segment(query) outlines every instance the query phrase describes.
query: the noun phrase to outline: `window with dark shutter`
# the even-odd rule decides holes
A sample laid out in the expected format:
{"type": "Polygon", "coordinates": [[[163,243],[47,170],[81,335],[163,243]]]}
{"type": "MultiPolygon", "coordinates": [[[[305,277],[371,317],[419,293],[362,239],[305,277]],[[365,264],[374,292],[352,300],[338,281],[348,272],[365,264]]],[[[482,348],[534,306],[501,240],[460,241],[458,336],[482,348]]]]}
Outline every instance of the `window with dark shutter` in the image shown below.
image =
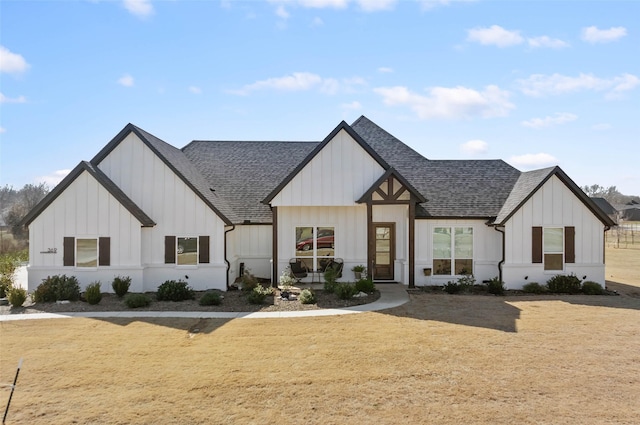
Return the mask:
{"type": "Polygon", "coordinates": [[[565,247],[565,263],[575,263],[575,227],[571,226],[567,226],[565,229],[565,241],[564,239],[565,247]]]}
{"type": "Polygon", "coordinates": [[[175,264],[176,260],[176,236],[165,236],[165,264],[175,264]]]}
{"type": "Polygon", "coordinates": [[[75,237],[64,237],[63,244],[63,266],[75,266],[75,237]]]}
{"type": "Polygon", "coordinates": [[[210,240],[209,236],[199,236],[199,263],[210,263],[210,240]]]}
{"type": "Polygon", "coordinates": [[[110,237],[99,237],[99,257],[98,266],[110,266],[110,237]]]}
{"type": "Polygon", "coordinates": [[[542,242],[543,228],[541,227],[532,227],[532,263],[543,263],[543,246],[542,242]]]}

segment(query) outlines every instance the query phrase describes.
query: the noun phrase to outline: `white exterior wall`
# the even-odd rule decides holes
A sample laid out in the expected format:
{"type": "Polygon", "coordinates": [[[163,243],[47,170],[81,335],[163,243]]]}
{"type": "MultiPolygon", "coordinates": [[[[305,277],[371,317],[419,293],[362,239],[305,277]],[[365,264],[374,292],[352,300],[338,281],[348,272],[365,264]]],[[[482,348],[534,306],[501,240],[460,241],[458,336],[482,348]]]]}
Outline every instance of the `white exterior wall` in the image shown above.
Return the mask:
{"type": "Polygon", "coordinates": [[[169,279],[185,279],[193,289],[200,290],[212,288],[225,290],[226,286],[226,264],[224,260],[224,222],[159,158],[131,132],[127,137],[100,162],[99,167],[114,183],[158,224],[152,228],[145,228],[142,233],[142,247],[139,265],[144,268],[143,285],[144,290],[154,290],[160,284],[169,279]],[[169,235],[179,237],[187,237],[210,236],[210,263],[193,266],[179,266],[175,264],[164,264],[164,238],[169,235]]]}
{"type": "Polygon", "coordinates": [[[341,130],[336,135],[271,201],[271,206],[352,206],[358,200],[385,171],[346,131],[341,130]]]}
{"type": "Polygon", "coordinates": [[[125,208],[101,185],[86,171],[78,176],[29,226],[29,246],[28,289],[32,291],[48,276],[58,274],[77,276],[82,288],[95,281],[100,281],[104,292],[112,291],[111,282],[116,275],[128,275],[137,280],[140,290],[142,271],[140,266],[141,250],[141,223],[125,208]],[[87,238],[110,237],[111,250],[110,257],[111,265],[94,268],[63,267],[63,237],[87,238]],[[49,250],[56,250],[56,254],[42,253],[49,250]]]}
{"type": "MultiPolygon", "coordinates": [[[[239,275],[240,262],[245,264],[245,270],[249,270],[257,277],[271,279],[272,241],[273,231],[271,225],[237,225],[234,230],[230,231],[227,236],[227,257],[230,264],[230,283],[233,283],[239,275]]],[[[228,231],[232,227],[227,227],[228,231]]]]}
{"type": "MultiPolygon", "coordinates": [[[[348,207],[278,207],[278,275],[279,277],[288,265],[291,258],[295,257],[296,237],[295,227],[310,226],[334,227],[335,257],[344,259],[343,281],[353,281],[355,277],[351,269],[355,265],[367,263],[367,214],[365,204],[348,207]]],[[[310,276],[303,281],[312,281],[310,276]]]]}
{"type": "Polygon", "coordinates": [[[604,287],[605,283],[604,250],[604,224],[554,175],[549,181],[528,200],[523,207],[514,214],[505,226],[506,235],[505,264],[503,268],[503,279],[508,289],[521,289],[525,283],[534,282],[544,284],[555,274],[574,274],[579,277],[587,276],[587,280],[598,282],[604,287]],[[553,227],[575,226],[575,264],[565,264],[564,271],[545,271],[543,263],[532,264],[532,226],[553,227]]]}
{"type": "Polygon", "coordinates": [[[501,234],[485,224],[487,220],[433,220],[417,219],[416,223],[415,248],[415,282],[416,286],[433,285],[441,286],[451,280],[456,280],[457,277],[449,276],[424,276],[423,268],[433,268],[433,233],[435,227],[473,227],[473,273],[477,283],[493,278],[498,276],[498,264],[501,259],[501,234]]]}

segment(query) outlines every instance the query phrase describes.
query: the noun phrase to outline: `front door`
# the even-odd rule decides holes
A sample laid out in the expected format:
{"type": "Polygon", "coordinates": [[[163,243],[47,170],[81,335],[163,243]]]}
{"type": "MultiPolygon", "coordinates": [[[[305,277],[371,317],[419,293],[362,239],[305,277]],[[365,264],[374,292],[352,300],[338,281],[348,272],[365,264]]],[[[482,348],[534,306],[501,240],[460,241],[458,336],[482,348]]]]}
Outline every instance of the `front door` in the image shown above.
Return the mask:
{"type": "Polygon", "coordinates": [[[373,277],[376,280],[394,280],[395,245],[395,223],[374,223],[375,245],[374,270],[373,277]]]}

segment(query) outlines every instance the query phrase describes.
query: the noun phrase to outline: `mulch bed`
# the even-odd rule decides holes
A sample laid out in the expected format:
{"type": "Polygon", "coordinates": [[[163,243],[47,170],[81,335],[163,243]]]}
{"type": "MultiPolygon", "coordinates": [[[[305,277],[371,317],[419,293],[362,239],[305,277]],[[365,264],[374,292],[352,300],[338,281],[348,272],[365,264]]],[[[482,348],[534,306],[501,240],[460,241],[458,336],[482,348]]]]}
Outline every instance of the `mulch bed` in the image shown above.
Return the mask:
{"type": "MultiPolygon", "coordinates": [[[[0,314],[14,314],[80,312],[123,311],[196,311],[219,312],[258,312],[301,311],[312,310],[342,308],[366,304],[376,301],[381,296],[378,291],[365,297],[346,300],[341,300],[334,294],[326,293],[322,290],[315,290],[316,304],[302,304],[298,299],[289,301],[280,299],[280,291],[276,290],[275,295],[267,297],[264,303],[260,305],[255,305],[248,302],[246,294],[241,291],[234,291],[220,292],[224,298],[220,306],[200,306],[199,301],[206,291],[197,291],[195,300],[189,300],[177,302],[165,301],[157,301],[154,293],[146,293],[153,301],[149,306],[132,309],[126,306],[123,299],[111,293],[104,293],[99,304],[91,305],[83,301],[71,302],[63,304],[57,303],[32,303],[29,297],[22,308],[12,308],[6,305],[0,306],[0,314]]],[[[293,290],[294,295],[300,290],[293,290]]]]}

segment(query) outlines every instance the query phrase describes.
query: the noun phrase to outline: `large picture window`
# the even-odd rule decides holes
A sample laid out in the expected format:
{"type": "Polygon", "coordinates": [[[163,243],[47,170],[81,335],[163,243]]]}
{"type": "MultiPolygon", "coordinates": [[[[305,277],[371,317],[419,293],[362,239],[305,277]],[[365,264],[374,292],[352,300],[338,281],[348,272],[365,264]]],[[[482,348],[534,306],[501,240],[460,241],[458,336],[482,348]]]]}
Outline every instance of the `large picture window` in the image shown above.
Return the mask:
{"type": "Polygon", "coordinates": [[[101,266],[110,266],[110,237],[87,238],[63,237],[63,266],[74,266],[78,268],[95,268],[101,266]]]}
{"type": "Polygon", "coordinates": [[[93,268],[98,266],[98,242],[96,238],[85,239],[77,238],[76,241],[76,267],[89,267],[93,268]]]}
{"type": "Polygon", "coordinates": [[[197,265],[198,261],[198,238],[194,237],[177,237],[177,245],[176,249],[177,255],[177,265],[197,265]]]}
{"type": "Polygon", "coordinates": [[[165,236],[165,264],[188,265],[196,265],[210,262],[210,236],[191,237],[175,236],[165,236]]]}
{"type": "Polygon", "coordinates": [[[324,270],[327,264],[332,261],[335,257],[334,227],[327,227],[305,226],[295,228],[296,236],[295,256],[302,261],[309,271],[324,270]]]}
{"type": "Polygon", "coordinates": [[[433,275],[466,275],[473,274],[473,227],[435,227],[433,235],[433,275]]]}

